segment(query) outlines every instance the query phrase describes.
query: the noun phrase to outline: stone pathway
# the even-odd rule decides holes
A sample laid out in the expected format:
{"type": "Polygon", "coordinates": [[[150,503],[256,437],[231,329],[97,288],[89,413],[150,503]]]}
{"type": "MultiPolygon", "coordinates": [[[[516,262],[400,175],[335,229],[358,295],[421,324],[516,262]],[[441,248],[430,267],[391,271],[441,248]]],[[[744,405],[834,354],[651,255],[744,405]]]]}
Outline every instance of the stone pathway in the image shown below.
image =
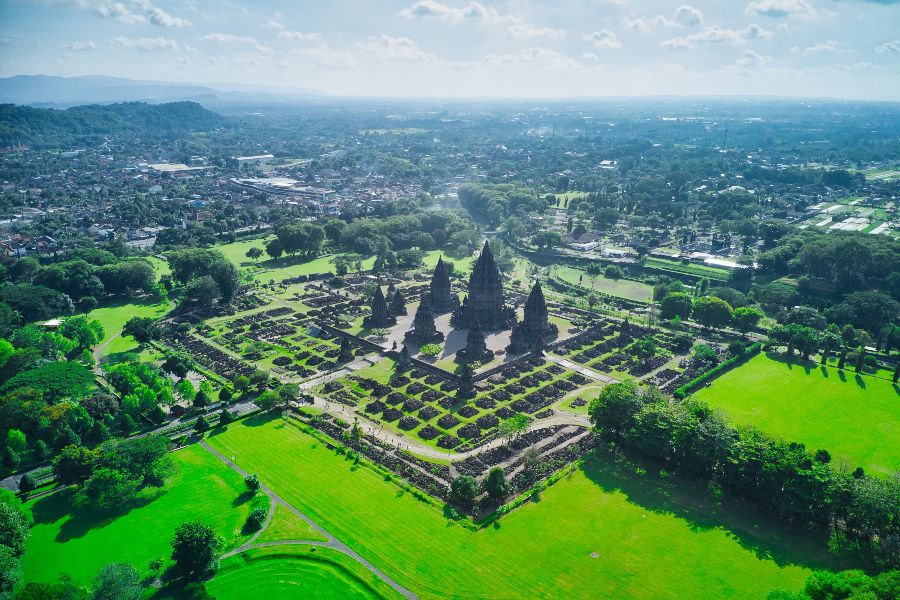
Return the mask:
{"type": "MultiPolygon", "coordinates": [[[[340,552],[354,559],[402,595],[410,600],[419,598],[415,593],[402,586],[361,556],[287,501],[265,485],[261,485],[261,490],[270,497],[270,509],[269,518],[263,528],[250,540],[238,548],[223,555],[223,559],[257,547],[297,544],[301,544],[327,547],[340,552]],[[275,505],[281,505],[296,516],[304,521],[329,541],[323,542],[304,540],[287,540],[254,544],[254,542],[264,530],[275,511],[275,505]]],[[[249,474],[218,451],[213,448],[204,440],[199,443],[203,448],[239,474],[245,477],[249,474]]]]}
{"type": "Polygon", "coordinates": [[[609,376],[598,372],[590,368],[573,362],[569,360],[552,354],[548,354],[547,359],[560,365],[568,369],[576,372],[590,379],[609,384],[616,383],[620,383],[620,381],[609,376]]]}

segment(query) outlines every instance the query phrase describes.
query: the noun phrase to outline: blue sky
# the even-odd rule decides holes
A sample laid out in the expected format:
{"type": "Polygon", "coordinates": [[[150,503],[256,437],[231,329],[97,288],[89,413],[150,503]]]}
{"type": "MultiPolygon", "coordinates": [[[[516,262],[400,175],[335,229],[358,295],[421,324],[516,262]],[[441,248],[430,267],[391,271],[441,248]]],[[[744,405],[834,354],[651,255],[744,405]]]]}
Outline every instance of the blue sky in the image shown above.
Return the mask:
{"type": "Polygon", "coordinates": [[[193,0],[0,0],[0,75],[31,74],[74,75],[99,74],[133,78],[204,83],[226,82],[290,88],[310,88],[333,94],[401,96],[538,97],[650,95],[767,95],[900,100],[900,0],[699,0],[686,3],[655,0],[258,0],[254,2],[193,0]]]}

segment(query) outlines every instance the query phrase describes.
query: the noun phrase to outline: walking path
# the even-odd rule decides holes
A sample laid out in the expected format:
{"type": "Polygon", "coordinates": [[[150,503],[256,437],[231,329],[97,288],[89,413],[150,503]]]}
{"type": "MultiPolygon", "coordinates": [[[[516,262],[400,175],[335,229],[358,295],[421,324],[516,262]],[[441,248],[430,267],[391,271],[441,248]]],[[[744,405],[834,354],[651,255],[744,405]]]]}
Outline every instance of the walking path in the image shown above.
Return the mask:
{"type": "Polygon", "coordinates": [[[569,360],[549,353],[546,358],[568,369],[576,372],[590,379],[609,384],[620,383],[620,381],[587,367],[580,365],[569,360]]]}
{"type": "MultiPolygon", "coordinates": [[[[265,485],[261,485],[260,489],[269,496],[270,500],[269,518],[263,528],[250,540],[238,548],[223,555],[223,559],[257,547],[261,547],[292,544],[321,546],[330,548],[340,552],[354,559],[406,598],[413,600],[418,598],[415,593],[402,586],[369,562],[314,521],[265,485]],[[264,530],[275,511],[275,504],[282,506],[304,521],[329,541],[323,542],[304,540],[287,540],[254,544],[255,540],[264,530]]],[[[208,445],[206,441],[200,441],[201,446],[229,467],[245,477],[249,474],[215,449],[208,445]]]]}

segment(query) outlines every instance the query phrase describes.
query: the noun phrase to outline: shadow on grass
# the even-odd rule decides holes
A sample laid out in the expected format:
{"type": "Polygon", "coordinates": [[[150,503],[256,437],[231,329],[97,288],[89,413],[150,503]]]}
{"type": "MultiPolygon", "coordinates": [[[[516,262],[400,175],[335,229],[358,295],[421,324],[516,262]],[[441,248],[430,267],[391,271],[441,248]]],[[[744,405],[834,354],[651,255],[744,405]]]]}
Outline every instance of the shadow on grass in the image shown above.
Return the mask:
{"type": "Polygon", "coordinates": [[[250,427],[255,427],[265,425],[274,420],[281,418],[280,414],[273,412],[261,412],[243,420],[243,425],[250,427]]]}
{"type": "Polygon", "coordinates": [[[256,494],[248,490],[238,495],[232,502],[232,507],[238,507],[248,502],[254,498],[256,494]]]}
{"type": "Polygon", "coordinates": [[[674,516],[685,521],[692,531],[699,532],[722,529],[743,548],[752,552],[760,559],[773,561],[780,566],[797,565],[809,568],[824,568],[834,570],[870,567],[869,561],[863,556],[850,550],[829,552],[829,532],[806,529],[769,516],[734,498],[716,499],[702,486],[696,482],[677,476],[659,477],[649,466],[646,474],[636,474],[634,465],[599,452],[588,455],[580,468],[585,476],[607,493],[619,492],[625,495],[630,502],[655,513],[674,516]]]}
{"type": "Polygon", "coordinates": [[[102,527],[134,510],[145,507],[164,495],[167,490],[156,488],[144,488],[135,499],[124,506],[116,509],[100,510],[85,506],[81,506],[76,502],[74,490],[64,490],[44,497],[36,501],[32,508],[35,524],[44,524],[55,523],[67,517],[71,517],[61,525],[55,541],[61,543],[83,537],[93,529],[102,527]]]}

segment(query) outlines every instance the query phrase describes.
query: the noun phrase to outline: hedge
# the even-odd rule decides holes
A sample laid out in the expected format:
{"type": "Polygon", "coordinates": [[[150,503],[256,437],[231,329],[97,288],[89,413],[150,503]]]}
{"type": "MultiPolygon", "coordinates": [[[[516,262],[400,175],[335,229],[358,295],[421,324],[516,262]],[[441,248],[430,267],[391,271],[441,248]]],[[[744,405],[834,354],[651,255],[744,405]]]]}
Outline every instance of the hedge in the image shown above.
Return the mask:
{"type": "Polygon", "coordinates": [[[763,346],[761,342],[756,342],[746,349],[743,353],[732,358],[716,366],[684,385],[675,390],[674,396],[679,399],[683,399],[690,393],[694,391],[703,384],[729,369],[745,362],[760,352],[763,346]]]}

